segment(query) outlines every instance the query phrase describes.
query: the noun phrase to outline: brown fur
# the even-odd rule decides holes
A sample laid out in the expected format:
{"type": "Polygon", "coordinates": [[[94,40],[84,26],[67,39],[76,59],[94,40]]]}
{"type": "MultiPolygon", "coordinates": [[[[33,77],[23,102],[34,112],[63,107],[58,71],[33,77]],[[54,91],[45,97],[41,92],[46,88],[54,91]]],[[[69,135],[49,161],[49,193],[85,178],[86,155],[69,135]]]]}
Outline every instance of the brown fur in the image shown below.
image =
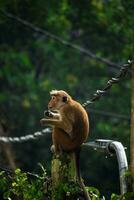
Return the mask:
{"type": "Polygon", "coordinates": [[[81,145],[84,141],[85,142],[88,136],[89,128],[89,123],[88,116],[85,110],[81,105],[81,104],[76,101],[75,101],[64,91],[59,90],[61,91],[54,91],[50,92],[52,98],[48,104],[48,108],[52,111],[58,111],[59,116],[58,120],[57,117],[53,117],[46,119],[42,118],[41,123],[42,125],[47,124],[49,124],[53,126],[53,131],[52,135],[53,143],[55,147],[55,151],[57,152],[61,149],[65,150],[66,151],[74,151],[78,149],[81,145]],[[65,102],[61,101],[63,100],[61,99],[65,97],[67,97],[67,101],[65,102]]]}

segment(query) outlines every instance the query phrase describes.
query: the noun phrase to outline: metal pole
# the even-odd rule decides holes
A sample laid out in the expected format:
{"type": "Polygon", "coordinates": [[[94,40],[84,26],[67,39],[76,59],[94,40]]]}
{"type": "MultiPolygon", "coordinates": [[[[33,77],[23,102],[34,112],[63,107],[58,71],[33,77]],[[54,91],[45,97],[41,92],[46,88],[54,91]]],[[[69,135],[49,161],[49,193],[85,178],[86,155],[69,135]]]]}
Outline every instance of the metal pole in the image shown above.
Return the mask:
{"type": "Polygon", "coordinates": [[[120,142],[109,140],[97,139],[97,140],[83,144],[84,146],[88,146],[91,147],[96,150],[105,152],[109,154],[110,154],[110,155],[115,153],[117,157],[118,165],[119,169],[120,183],[120,190],[121,194],[123,194],[127,192],[127,181],[125,175],[127,169],[128,171],[128,165],[126,156],[125,151],[123,146],[120,142]]]}
{"type": "Polygon", "coordinates": [[[109,147],[109,151],[113,151],[114,150],[116,154],[118,162],[119,171],[120,181],[120,188],[121,194],[122,194],[126,193],[128,188],[127,187],[127,180],[125,174],[128,169],[128,165],[126,156],[125,151],[123,146],[120,142],[114,141],[110,143],[108,147],[109,147]]]}

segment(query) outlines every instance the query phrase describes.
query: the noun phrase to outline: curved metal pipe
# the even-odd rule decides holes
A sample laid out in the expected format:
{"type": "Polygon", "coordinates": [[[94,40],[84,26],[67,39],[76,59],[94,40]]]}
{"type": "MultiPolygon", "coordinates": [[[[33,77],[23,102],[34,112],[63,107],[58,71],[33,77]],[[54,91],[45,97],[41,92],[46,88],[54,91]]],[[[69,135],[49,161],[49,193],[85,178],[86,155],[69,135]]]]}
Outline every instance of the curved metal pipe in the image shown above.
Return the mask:
{"type": "Polygon", "coordinates": [[[120,183],[120,188],[121,194],[123,194],[127,192],[127,182],[125,174],[128,169],[128,165],[126,156],[125,151],[123,146],[120,142],[114,141],[112,142],[108,145],[108,149],[111,154],[113,151],[114,150],[116,154],[118,162],[119,169],[120,183]]]}
{"type": "Polygon", "coordinates": [[[97,140],[83,144],[84,146],[88,146],[94,148],[92,149],[97,150],[105,152],[109,154],[110,154],[110,155],[115,153],[117,158],[119,170],[120,184],[120,190],[121,194],[122,194],[126,193],[128,189],[127,182],[125,174],[128,169],[128,166],[127,159],[123,145],[119,142],[111,140],[109,140],[97,139],[97,140]]]}

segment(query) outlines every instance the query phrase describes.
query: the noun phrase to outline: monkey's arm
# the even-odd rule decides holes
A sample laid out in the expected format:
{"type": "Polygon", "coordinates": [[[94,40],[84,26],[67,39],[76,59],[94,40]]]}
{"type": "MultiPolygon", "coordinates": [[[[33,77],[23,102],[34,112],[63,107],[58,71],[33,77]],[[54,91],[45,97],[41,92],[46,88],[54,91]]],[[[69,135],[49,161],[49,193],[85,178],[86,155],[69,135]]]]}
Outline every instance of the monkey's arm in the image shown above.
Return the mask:
{"type": "Polygon", "coordinates": [[[50,124],[48,125],[53,125],[64,130],[64,131],[70,135],[70,133],[71,133],[73,129],[72,125],[68,119],[67,118],[63,118],[59,120],[55,119],[46,119],[44,118],[40,120],[41,124],[41,125],[50,124]]]}

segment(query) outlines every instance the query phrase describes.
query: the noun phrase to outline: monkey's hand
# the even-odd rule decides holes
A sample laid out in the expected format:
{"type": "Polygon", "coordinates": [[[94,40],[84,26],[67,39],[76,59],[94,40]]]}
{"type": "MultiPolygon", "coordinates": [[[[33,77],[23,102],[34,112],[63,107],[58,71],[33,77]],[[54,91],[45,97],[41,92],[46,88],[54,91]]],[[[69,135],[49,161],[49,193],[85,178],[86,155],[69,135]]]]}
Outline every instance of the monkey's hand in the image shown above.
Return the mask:
{"type": "Polygon", "coordinates": [[[49,110],[45,111],[44,112],[44,116],[51,119],[60,119],[60,114],[57,112],[53,112],[49,110]]]}
{"type": "Polygon", "coordinates": [[[49,118],[53,118],[53,113],[51,111],[47,110],[45,111],[44,112],[44,116],[48,117],[49,118]]]}
{"type": "Polygon", "coordinates": [[[53,118],[53,113],[51,111],[47,110],[45,111],[44,112],[44,116],[47,118],[42,118],[40,121],[41,126],[42,125],[45,125],[46,124],[46,120],[49,118],[53,118]]]}

